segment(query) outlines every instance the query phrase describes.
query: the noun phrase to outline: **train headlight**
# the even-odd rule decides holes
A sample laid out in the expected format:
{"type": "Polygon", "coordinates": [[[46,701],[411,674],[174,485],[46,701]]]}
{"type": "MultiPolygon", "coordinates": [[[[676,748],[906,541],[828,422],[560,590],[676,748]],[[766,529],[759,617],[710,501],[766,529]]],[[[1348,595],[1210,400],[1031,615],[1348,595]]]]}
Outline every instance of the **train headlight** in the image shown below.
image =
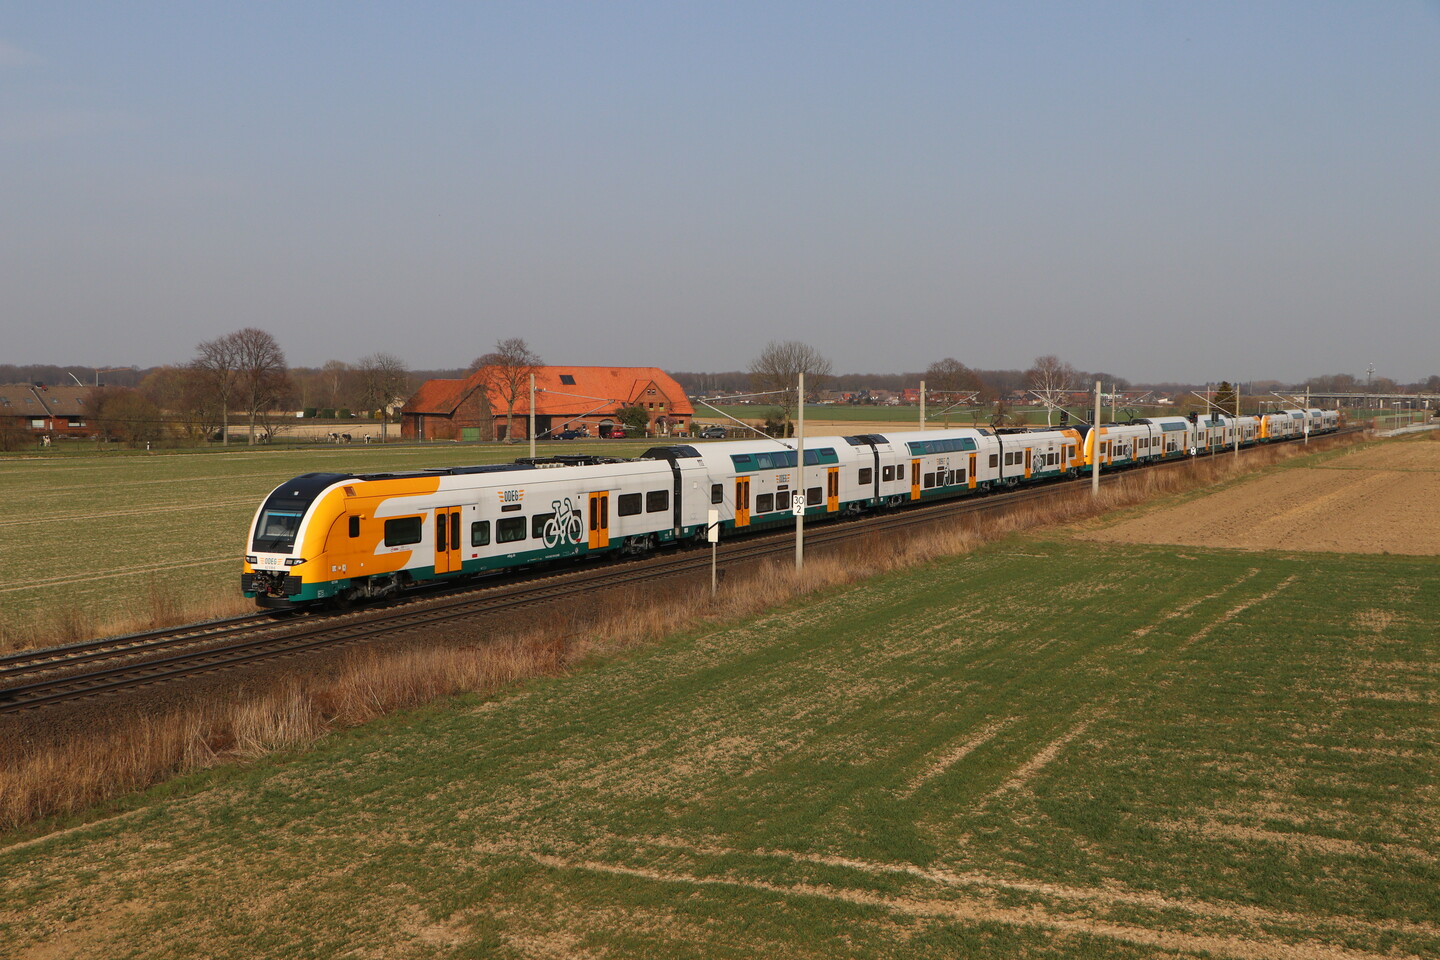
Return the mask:
{"type": "Polygon", "coordinates": [[[285,567],[292,567],[300,565],[306,562],[304,559],[298,558],[287,558],[284,562],[285,567]]]}
{"type": "Polygon", "coordinates": [[[245,562],[249,564],[254,565],[258,562],[258,556],[248,555],[245,558],[245,562]]]}

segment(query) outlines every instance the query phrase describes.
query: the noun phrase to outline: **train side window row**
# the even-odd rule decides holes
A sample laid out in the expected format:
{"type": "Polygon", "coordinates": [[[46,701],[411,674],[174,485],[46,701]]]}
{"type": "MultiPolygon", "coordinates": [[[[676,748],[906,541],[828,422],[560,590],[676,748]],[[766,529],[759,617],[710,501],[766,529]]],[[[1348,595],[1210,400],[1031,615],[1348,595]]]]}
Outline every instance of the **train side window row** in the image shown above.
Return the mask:
{"type": "MultiPolygon", "coordinates": [[[[617,499],[617,512],[619,516],[628,516],[637,515],[642,512],[642,495],[638,493],[620,495],[617,499]]],[[[644,512],[663,512],[669,508],[669,490],[661,490],[644,493],[644,512]]],[[[715,491],[720,488],[717,484],[712,490],[712,502],[720,502],[716,497],[715,491]]]]}
{"type": "Polygon", "coordinates": [[[384,545],[389,546],[400,546],[422,542],[423,520],[418,516],[387,519],[384,525],[384,545]]]}
{"type": "MultiPolygon", "coordinates": [[[[384,525],[384,545],[389,546],[401,546],[419,543],[423,540],[423,518],[416,516],[387,519],[384,525]]],[[[495,522],[495,540],[499,543],[517,542],[527,539],[527,517],[507,517],[495,522]]],[[[471,523],[470,545],[476,547],[489,545],[491,541],[491,522],[487,520],[471,523]]],[[[545,527],[555,515],[550,513],[532,515],[529,519],[529,537],[543,540],[545,527]]],[[[655,512],[668,508],[668,491],[659,491],[648,494],[648,499],[659,505],[650,511],[655,512]]],[[[359,517],[350,517],[350,526],[358,536],[359,517]]],[[[580,511],[573,511],[577,517],[581,516],[580,511]]]]}
{"type": "Polygon", "coordinates": [[[925,474],[923,478],[923,487],[928,488],[939,486],[962,484],[966,482],[966,473],[964,469],[949,471],[941,471],[925,474]]]}
{"type": "Polygon", "coordinates": [[[872,483],[873,479],[873,468],[867,467],[865,468],[860,468],[858,472],[858,483],[862,485],[868,485],[872,483]]]}
{"type": "MultiPolygon", "coordinates": [[[[798,457],[795,451],[778,451],[769,453],[739,454],[730,456],[737,473],[761,469],[779,469],[797,467],[798,457]]],[[[804,458],[806,466],[825,465],[838,463],[838,457],[833,448],[806,449],[804,458]]]]}

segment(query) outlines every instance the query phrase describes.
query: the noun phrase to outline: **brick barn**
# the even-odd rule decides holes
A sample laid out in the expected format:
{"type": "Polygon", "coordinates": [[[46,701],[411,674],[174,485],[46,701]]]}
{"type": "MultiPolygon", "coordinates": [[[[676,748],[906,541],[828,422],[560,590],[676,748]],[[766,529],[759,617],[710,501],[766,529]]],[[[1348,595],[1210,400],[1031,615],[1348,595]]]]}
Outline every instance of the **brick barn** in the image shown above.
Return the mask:
{"type": "Polygon", "coordinates": [[[26,433],[34,438],[67,436],[72,437],[88,437],[94,435],[95,429],[88,423],[86,406],[92,388],[80,386],[54,386],[27,384],[0,384],[0,429],[26,433]]]}
{"type": "MultiPolygon", "coordinates": [[[[570,430],[582,430],[591,437],[606,437],[619,423],[615,415],[624,406],[640,406],[649,414],[651,435],[689,434],[694,409],[678,382],[657,367],[542,366],[536,369],[536,436],[542,438],[570,430]]],[[[479,441],[506,439],[506,403],[489,370],[482,368],[464,379],[438,379],[425,382],[401,409],[403,439],[479,441]]],[[[513,439],[528,439],[529,399],[527,382],[522,384],[513,404],[513,439]]]]}

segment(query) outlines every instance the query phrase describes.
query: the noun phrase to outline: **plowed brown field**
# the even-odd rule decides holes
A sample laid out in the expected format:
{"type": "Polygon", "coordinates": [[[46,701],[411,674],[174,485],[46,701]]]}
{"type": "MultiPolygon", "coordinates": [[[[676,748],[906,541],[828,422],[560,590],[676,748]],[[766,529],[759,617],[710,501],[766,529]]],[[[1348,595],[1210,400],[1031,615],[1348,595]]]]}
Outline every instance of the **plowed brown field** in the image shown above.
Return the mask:
{"type": "Polygon", "coordinates": [[[1367,446],[1351,454],[1313,467],[1285,469],[1207,496],[1084,534],[1085,538],[1111,542],[1154,543],[1261,550],[1286,550],[1419,555],[1440,555],[1440,443],[1422,439],[1367,446]]]}

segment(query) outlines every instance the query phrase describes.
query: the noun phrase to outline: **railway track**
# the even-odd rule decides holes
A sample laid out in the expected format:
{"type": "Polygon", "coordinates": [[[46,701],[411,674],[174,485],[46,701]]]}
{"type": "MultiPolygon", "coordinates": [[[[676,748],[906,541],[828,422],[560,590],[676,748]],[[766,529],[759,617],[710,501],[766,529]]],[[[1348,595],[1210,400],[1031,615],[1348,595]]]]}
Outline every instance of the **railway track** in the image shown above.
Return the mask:
{"type": "MultiPolygon", "coordinates": [[[[411,595],[394,602],[349,613],[297,616],[279,619],[270,614],[257,614],[177,628],[0,656],[0,714],[31,710],[126,691],[323,649],[359,643],[436,624],[533,606],[709,570],[710,551],[692,549],[658,554],[633,562],[554,568],[499,582],[473,584],[429,595],[411,595]]],[[[806,528],[806,542],[811,549],[843,541],[861,532],[891,533],[956,517],[1003,511],[1040,502],[1088,495],[1089,481],[1083,478],[1015,490],[996,497],[982,496],[932,504],[806,528]]],[[[785,528],[721,544],[721,561],[726,569],[794,554],[794,528],[785,528]]],[[[1188,459],[1153,465],[1149,469],[1174,468],[1193,462],[1188,459]]],[[[1115,483],[1129,471],[1101,475],[1102,484],[1115,483]]]]}

